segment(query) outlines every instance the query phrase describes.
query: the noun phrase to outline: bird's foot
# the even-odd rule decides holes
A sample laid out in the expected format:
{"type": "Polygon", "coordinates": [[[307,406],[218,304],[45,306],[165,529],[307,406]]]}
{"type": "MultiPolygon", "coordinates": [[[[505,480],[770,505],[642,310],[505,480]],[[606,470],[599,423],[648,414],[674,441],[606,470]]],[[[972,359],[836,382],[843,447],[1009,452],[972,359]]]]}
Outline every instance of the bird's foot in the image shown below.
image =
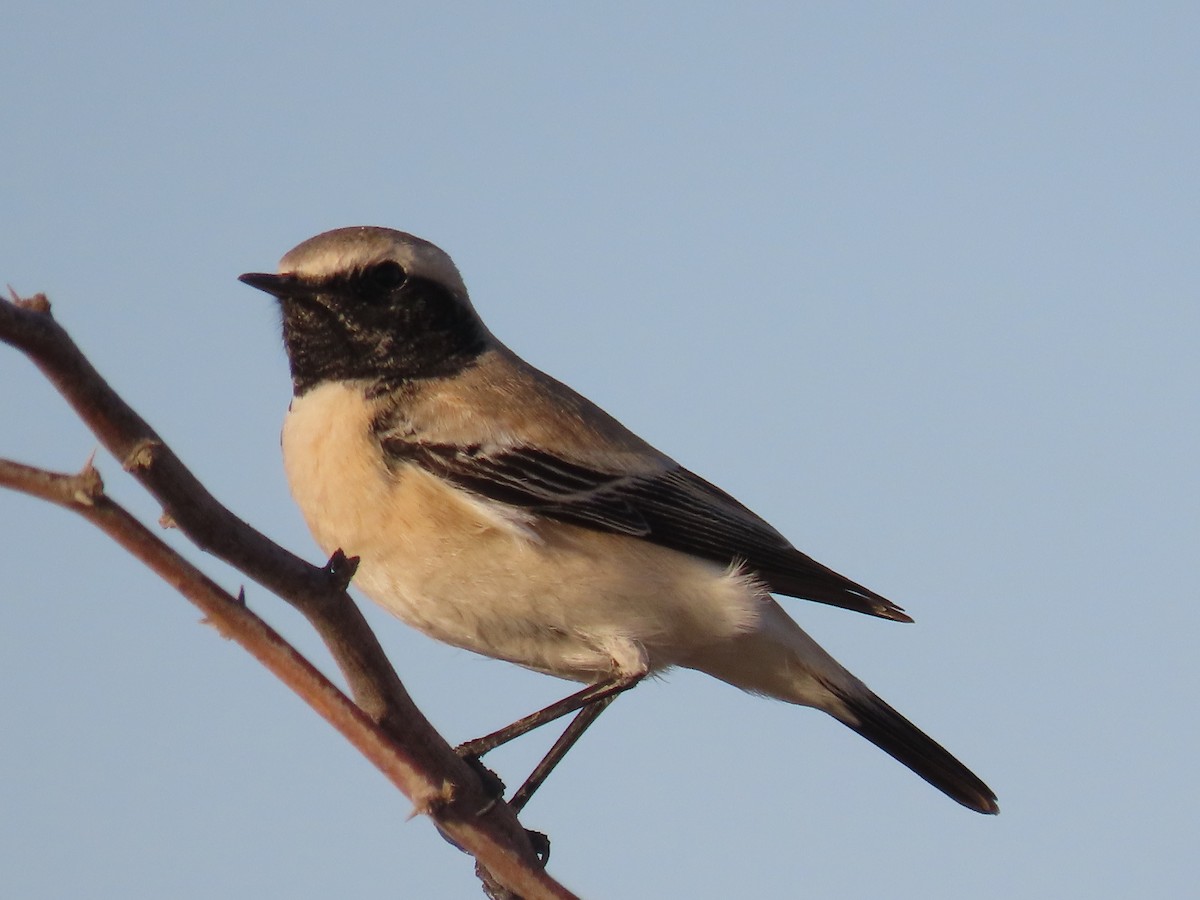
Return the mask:
{"type": "Polygon", "coordinates": [[[482,784],[484,792],[489,798],[485,805],[475,814],[479,816],[486,815],[494,807],[497,801],[503,798],[506,788],[505,784],[496,773],[483,764],[478,756],[469,752],[463,752],[463,747],[458,747],[455,751],[463,760],[478,776],[482,784]]]}

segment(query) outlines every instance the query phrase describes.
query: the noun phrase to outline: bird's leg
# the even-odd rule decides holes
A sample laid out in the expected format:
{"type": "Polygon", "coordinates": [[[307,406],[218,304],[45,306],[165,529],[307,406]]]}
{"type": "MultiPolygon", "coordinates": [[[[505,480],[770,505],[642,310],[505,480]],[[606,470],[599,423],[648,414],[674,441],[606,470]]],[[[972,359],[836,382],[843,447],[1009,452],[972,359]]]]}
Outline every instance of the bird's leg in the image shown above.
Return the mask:
{"type": "Polygon", "coordinates": [[[514,794],[509,804],[515,812],[519,813],[534,793],[544,782],[553,770],[584,732],[615,699],[617,694],[613,693],[591,702],[580,710],[546,755],[514,794]]]}
{"type": "Polygon", "coordinates": [[[461,744],[455,749],[459,756],[477,758],[506,743],[556,719],[601,700],[610,698],[632,687],[645,676],[643,671],[633,674],[623,674],[602,682],[592,684],[573,694],[488,735],[461,744]]]}
{"type": "Polygon", "coordinates": [[[536,728],[577,710],[578,714],[514,795],[509,804],[518,811],[524,806],[582,734],[618,694],[634,686],[646,675],[645,670],[630,674],[623,674],[589,686],[565,698],[488,735],[464,743],[455,748],[458,754],[478,771],[486,786],[493,794],[493,799],[480,811],[481,815],[489,811],[503,794],[503,782],[479,761],[482,755],[536,728]]]}

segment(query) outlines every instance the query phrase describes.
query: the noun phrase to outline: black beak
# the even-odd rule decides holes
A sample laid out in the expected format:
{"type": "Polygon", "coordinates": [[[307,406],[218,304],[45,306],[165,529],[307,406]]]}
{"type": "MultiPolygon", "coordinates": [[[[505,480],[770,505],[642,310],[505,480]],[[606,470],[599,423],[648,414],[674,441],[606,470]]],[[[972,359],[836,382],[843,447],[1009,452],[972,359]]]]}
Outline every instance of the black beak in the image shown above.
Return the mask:
{"type": "Polygon", "coordinates": [[[250,286],[279,298],[311,295],[312,291],[311,285],[299,277],[289,274],[247,273],[240,276],[238,280],[250,286]]]}

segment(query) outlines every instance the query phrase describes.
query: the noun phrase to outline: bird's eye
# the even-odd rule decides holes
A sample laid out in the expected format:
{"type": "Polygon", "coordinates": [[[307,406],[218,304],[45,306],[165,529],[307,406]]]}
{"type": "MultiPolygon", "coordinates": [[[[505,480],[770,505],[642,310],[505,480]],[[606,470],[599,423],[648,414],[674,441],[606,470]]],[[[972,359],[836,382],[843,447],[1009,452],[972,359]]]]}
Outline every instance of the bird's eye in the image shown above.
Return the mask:
{"type": "Polygon", "coordinates": [[[385,293],[393,291],[403,284],[407,276],[405,270],[396,261],[386,260],[364,270],[362,274],[362,282],[370,291],[378,293],[385,293]]]}

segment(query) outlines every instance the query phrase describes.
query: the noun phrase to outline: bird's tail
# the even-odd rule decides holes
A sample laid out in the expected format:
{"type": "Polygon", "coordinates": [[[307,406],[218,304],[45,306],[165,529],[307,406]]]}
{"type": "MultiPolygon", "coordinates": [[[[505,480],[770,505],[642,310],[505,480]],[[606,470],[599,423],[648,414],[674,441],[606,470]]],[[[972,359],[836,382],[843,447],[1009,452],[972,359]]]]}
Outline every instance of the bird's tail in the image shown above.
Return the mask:
{"type": "Polygon", "coordinates": [[[756,629],[703,651],[682,663],[749,691],[824,710],[867,739],[947,795],[968,808],[991,815],[999,812],[996,797],[987,785],[945,749],[901,715],[844,668],[797,625],[773,600],[761,607],[761,617],[756,629]]]}
{"type": "Polygon", "coordinates": [[[859,682],[851,690],[843,690],[839,685],[826,683],[826,687],[839,699],[849,715],[839,710],[828,710],[839,720],[903,764],[932,785],[966,807],[985,814],[997,814],[999,810],[996,796],[984,782],[949,752],[859,682]]]}

